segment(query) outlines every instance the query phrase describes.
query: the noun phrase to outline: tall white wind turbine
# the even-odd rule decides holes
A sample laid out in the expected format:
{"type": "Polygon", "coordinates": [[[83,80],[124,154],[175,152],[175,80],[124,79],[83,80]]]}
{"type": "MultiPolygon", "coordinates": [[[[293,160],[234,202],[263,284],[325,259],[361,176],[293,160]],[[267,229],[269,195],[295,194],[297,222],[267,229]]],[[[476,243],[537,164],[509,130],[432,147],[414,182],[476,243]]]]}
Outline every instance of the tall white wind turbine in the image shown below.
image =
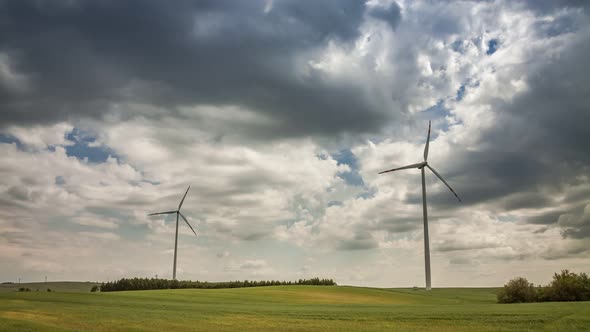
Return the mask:
{"type": "Polygon", "coordinates": [[[425,265],[426,290],[431,290],[431,275],[430,262],[429,239],[428,227],[427,208],[426,197],[425,174],[425,166],[429,169],[446,185],[459,201],[461,200],[454,190],[450,186],[435,169],[430,166],[427,161],[431,128],[431,124],[429,120],[429,126],[427,139],[424,151],[424,161],[419,163],[409,165],[380,172],[379,174],[406,169],[416,168],[421,170],[422,187],[423,209],[424,231],[424,243],[425,265]]]}
{"type": "Polygon", "coordinates": [[[190,185],[186,191],[177,209],[178,210],[148,214],[148,216],[167,214],[176,214],[176,225],[175,242],[174,251],[173,274],[173,280],[176,280],[177,251],[178,231],[179,219],[179,215],[183,219],[197,237],[197,235],[195,231],[186,218],[180,211],[181,208],[190,188],[190,185]]]}

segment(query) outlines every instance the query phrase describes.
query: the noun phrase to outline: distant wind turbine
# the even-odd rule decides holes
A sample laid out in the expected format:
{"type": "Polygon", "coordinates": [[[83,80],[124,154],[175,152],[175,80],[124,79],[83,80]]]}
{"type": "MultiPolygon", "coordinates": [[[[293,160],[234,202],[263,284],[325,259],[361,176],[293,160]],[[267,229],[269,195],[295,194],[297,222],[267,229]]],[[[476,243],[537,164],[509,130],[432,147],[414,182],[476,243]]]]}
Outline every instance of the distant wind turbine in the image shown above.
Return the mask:
{"type": "Polygon", "coordinates": [[[414,168],[421,169],[422,188],[423,208],[424,232],[425,275],[426,279],[426,290],[431,290],[431,275],[430,262],[429,239],[428,227],[427,208],[426,197],[425,174],[424,166],[429,169],[446,185],[459,201],[461,200],[454,190],[450,186],[435,169],[430,166],[427,161],[431,128],[431,124],[429,120],[429,126],[427,139],[424,151],[424,161],[419,163],[409,165],[380,172],[379,174],[401,170],[414,168]]]}
{"type": "Polygon", "coordinates": [[[177,209],[178,210],[148,214],[148,216],[168,214],[176,214],[176,225],[175,244],[174,251],[173,274],[173,280],[176,280],[177,251],[178,231],[179,219],[179,215],[184,220],[196,236],[197,236],[196,232],[185,217],[180,211],[181,208],[190,188],[190,185],[186,191],[177,209]]]}

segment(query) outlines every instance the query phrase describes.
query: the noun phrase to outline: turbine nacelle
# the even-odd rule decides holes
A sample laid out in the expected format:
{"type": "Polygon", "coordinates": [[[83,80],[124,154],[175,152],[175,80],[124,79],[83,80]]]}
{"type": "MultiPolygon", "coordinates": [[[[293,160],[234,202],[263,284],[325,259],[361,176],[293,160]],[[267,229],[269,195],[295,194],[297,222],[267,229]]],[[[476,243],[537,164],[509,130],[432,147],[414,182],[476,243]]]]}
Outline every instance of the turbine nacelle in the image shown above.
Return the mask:
{"type": "Polygon", "coordinates": [[[450,186],[434,168],[428,164],[427,160],[429,148],[429,144],[431,128],[431,124],[429,120],[429,127],[428,132],[427,139],[424,152],[424,161],[422,162],[396,168],[395,168],[380,172],[377,174],[381,174],[400,170],[407,169],[412,169],[416,168],[422,170],[426,167],[427,168],[432,171],[434,175],[438,177],[448,188],[460,202],[461,200],[454,190],[450,186]]]}
{"type": "Polygon", "coordinates": [[[189,186],[186,191],[182,199],[181,200],[177,210],[162,212],[148,214],[148,216],[160,215],[167,214],[177,214],[177,219],[179,215],[181,218],[182,216],[182,218],[190,228],[196,236],[198,236],[197,235],[195,231],[188,221],[186,217],[180,212],[180,210],[187,195],[190,188],[190,186],[189,186]]]}

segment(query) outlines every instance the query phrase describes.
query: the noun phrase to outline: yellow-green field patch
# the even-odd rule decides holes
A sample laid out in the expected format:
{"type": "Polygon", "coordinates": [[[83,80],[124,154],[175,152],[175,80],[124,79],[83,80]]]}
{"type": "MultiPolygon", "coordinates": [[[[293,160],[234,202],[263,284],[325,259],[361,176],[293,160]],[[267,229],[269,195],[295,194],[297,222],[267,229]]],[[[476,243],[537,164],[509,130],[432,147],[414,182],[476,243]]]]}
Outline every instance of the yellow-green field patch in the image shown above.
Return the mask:
{"type": "Polygon", "coordinates": [[[197,289],[115,292],[110,293],[4,292],[0,294],[0,331],[30,330],[35,331],[62,330],[125,331],[131,330],[170,331],[196,330],[201,331],[461,331],[521,331],[590,330],[590,303],[541,303],[506,305],[495,303],[494,289],[436,289],[430,292],[410,289],[380,289],[355,287],[303,286],[276,286],[234,289],[197,289]]]}
{"type": "Polygon", "coordinates": [[[54,316],[43,312],[35,311],[6,311],[4,312],[0,312],[0,317],[4,318],[13,319],[27,320],[42,321],[55,321],[57,318],[54,316]]]}

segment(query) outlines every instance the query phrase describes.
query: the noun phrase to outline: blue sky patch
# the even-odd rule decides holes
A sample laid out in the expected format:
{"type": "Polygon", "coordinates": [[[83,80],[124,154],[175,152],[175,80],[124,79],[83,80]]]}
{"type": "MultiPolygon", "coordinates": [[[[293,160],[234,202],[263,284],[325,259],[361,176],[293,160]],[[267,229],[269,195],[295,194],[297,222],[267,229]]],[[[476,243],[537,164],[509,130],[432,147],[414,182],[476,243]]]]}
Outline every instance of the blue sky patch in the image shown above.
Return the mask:
{"type": "Polygon", "coordinates": [[[498,220],[502,222],[515,222],[519,219],[516,216],[508,214],[509,215],[502,215],[498,216],[498,220]]]}
{"type": "Polygon", "coordinates": [[[344,202],[340,201],[333,200],[333,201],[328,202],[328,207],[335,206],[342,206],[344,202]]]}
{"type": "Polygon", "coordinates": [[[10,135],[8,135],[0,133],[0,143],[6,144],[10,144],[15,143],[18,150],[23,150],[24,148],[21,142],[16,138],[10,135]]]}
{"type": "Polygon", "coordinates": [[[568,15],[556,18],[550,21],[545,20],[536,22],[534,25],[537,30],[546,35],[550,37],[555,37],[567,33],[571,33],[579,29],[574,18],[568,15]]]}
{"type": "Polygon", "coordinates": [[[356,195],[356,198],[369,199],[373,198],[377,192],[378,191],[374,188],[367,188],[365,191],[356,195]]]}
{"type": "Polygon", "coordinates": [[[438,99],[436,104],[425,109],[423,112],[431,112],[435,113],[435,117],[443,117],[447,115],[449,111],[450,110],[446,107],[443,99],[438,99]]]}
{"type": "Polygon", "coordinates": [[[95,163],[101,163],[106,161],[109,156],[116,157],[113,151],[103,146],[90,146],[90,144],[96,141],[96,137],[91,135],[76,128],[74,128],[71,132],[66,135],[66,139],[74,142],[74,144],[65,147],[67,155],[75,157],[82,160],[87,158],[88,162],[95,163]]]}
{"type": "Polygon", "coordinates": [[[491,55],[496,52],[496,51],[498,47],[498,40],[496,39],[492,39],[488,41],[488,49],[486,52],[487,55],[491,55]]]}
{"type": "Polygon", "coordinates": [[[345,180],[348,185],[357,186],[361,186],[365,184],[361,176],[358,172],[358,162],[356,158],[350,149],[344,149],[333,155],[333,158],[337,161],[338,165],[348,165],[351,170],[347,172],[339,172],[338,175],[341,178],[345,180]]]}
{"type": "Polygon", "coordinates": [[[465,85],[461,85],[459,89],[457,90],[456,101],[461,101],[465,95],[466,89],[465,85]]]}
{"type": "MultiPolygon", "coordinates": [[[[106,161],[109,156],[119,159],[118,156],[110,149],[103,146],[89,146],[89,144],[96,141],[96,137],[75,128],[64,137],[75,144],[64,146],[67,156],[74,157],[78,159],[83,160],[87,158],[88,162],[95,163],[101,163],[106,161]]],[[[7,134],[0,133],[0,143],[7,144],[16,144],[18,150],[25,150],[25,146],[15,137],[7,134]]],[[[52,145],[47,146],[47,151],[56,152],[56,146],[52,145]]]]}
{"type": "Polygon", "coordinates": [[[463,53],[462,50],[462,40],[455,40],[451,45],[452,50],[459,53],[463,53]]]}

